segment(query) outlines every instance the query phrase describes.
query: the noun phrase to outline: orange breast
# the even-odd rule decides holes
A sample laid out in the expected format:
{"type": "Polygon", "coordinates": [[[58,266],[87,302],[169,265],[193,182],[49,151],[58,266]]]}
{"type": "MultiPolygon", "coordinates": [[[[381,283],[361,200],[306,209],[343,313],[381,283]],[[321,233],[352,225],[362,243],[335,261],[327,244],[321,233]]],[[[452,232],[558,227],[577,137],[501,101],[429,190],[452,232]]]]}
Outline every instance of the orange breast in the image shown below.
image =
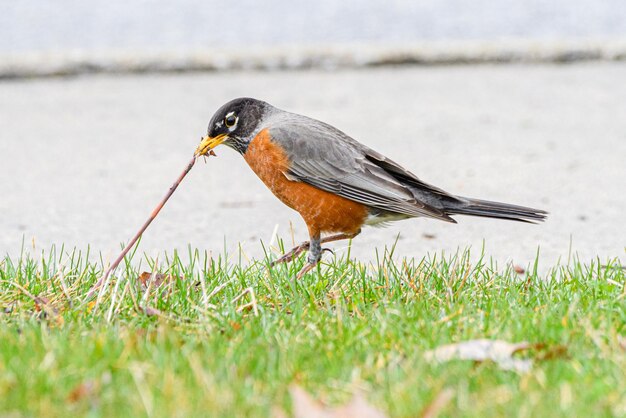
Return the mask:
{"type": "Polygon", "coordinates": [[[286,205],[299,212],[306,223],[312,236],[325,232],[328,233],[333,232],[354,233],[358,232],[367,217],[368,211],[367,207],[363,205],[325,191],[304,183],[288,180],[284,174],[289,168],[289,160],[286,154],[277,144],[273,142],[267,130],[263,130],[252,140],[245,154],[244,158],[251,168],[272,192],[286,205]]]}

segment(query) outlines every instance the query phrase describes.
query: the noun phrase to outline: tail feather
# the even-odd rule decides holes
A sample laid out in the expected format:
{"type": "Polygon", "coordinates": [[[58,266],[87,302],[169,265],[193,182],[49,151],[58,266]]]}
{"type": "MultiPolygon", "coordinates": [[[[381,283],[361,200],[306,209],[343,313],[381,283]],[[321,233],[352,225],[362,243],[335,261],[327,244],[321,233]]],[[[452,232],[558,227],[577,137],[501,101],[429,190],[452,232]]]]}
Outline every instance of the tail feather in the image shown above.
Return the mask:
{"type": "Polygon", "coordinates": [[[511,220],[530,223],[542,222],[546,219],[548,212],[542,210],[521,206],[503,203],[462,197],[458,197],[460,201],[445,208],[446,213],[451,214],[457,214],[484,217],[511,220]]]}

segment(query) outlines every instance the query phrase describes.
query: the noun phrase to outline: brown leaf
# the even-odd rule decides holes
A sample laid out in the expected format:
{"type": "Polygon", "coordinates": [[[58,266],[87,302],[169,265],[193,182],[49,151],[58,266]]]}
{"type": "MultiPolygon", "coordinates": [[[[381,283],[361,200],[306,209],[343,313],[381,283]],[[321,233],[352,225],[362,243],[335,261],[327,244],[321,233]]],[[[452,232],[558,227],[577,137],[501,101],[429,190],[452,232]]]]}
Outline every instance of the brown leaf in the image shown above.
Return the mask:
{"type": "Polygon", "coordinates": [[[536,356],[536,360],[541,361],[552,360],[562,358],[568,358],[569,356],[567,347],[563,345],[548,346],[545,344],[540,343],[535,345],[531,348],[542,351],[536,356]]]}
{"type": "Polygon", "coordinates": [[[452,344],[443,345],[433,350],[427,351],[424,356],[427,361],[444,362],[452,360],[471,360],[480,362],[487,361],[494,361],[501,369],[522,372],[528,372],[532,365],[532,359],[520,359],[512,357],[517,352],[530,349],[537,346],[526,342],[514,343],[498,340],[478,339],[452,344]]]}
{"type": "Polygon", "coordinates": [[[527,271],[524,268],[518,265],[514,265],[513,268],[514,272],[518,274],[523,274],[527,271]]]}
{"type": "Polygon", "coordinates": [[[138,280],[140,281],[144,288],[148,287],[150,282],[152,281],[152,287],[157,288],[164,283],[176,280],[182,280],[182,278],[178,276],[169,275],[161,273],[154,274],[149,272],[143,272],[138,276],[138,280]]]}
{"type": "Polygon", "coordinates": [[[68,394],[67,399],[68,402],[73,403],[77,402],[93,394],[95,390],[95,384],[93,380],[88,380],[83,382],[78,385],[68,394]]]}
{"type": "Polygon", "coordinates": [[[349,402],[342,406],[331,408],[314,399],[302,388],[293,384],[290,388],[290,392],[292,399],[294,415],[295,418],[351,418],[355,417],[362,418],[386,418],[387,416],[383,413],[369,404],[360,394],[355,394],[349,402]]]}

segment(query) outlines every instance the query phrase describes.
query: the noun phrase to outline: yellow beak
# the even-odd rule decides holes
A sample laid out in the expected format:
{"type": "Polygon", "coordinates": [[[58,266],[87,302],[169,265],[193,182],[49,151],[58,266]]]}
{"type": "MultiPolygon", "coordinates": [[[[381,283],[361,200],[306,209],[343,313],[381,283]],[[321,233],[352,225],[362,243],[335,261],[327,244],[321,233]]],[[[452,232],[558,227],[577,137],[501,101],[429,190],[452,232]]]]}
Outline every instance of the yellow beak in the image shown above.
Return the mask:
{"type": "Polygon", "coordinates": [[[228,139],[227,134],[221,134],[215,137],[205,136],[201,141],[194,154],[196,156],[201,156],[206,155],[214,148],[221,144],[228,139]]]}

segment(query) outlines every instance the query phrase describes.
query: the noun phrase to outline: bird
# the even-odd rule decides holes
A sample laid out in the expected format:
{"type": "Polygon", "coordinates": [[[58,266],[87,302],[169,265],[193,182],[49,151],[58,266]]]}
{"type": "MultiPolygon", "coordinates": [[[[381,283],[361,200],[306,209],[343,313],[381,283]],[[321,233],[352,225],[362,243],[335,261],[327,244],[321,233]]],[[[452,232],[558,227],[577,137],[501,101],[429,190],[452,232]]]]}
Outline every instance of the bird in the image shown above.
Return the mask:
{"type": "Polygon", "coordinates": [[[309,240],[295,247],[270,264],[272,266],[291,261],[303,252],[308,251],[306,263],[296,275],[298,280],[319,263],[323,254],[322,244],[356,237],[365,225],[375,226],[409,218],[422,217],[454,223],[453,215],[466,215],[534,223],[542,221],[548,216],[546,211],[533,208],[454,195],[425,182],[393,160],[359,142],[333,126],[318,120],[279,109],[264,101],[246,97],[231,100],[219,108],[211,118],[207,130],[195,152],[195,156],[214,155],[213,149],[220,145],[228,146],[238,152],[269,190],[285,204],[299,213],[308,228],[309,240]]]}

